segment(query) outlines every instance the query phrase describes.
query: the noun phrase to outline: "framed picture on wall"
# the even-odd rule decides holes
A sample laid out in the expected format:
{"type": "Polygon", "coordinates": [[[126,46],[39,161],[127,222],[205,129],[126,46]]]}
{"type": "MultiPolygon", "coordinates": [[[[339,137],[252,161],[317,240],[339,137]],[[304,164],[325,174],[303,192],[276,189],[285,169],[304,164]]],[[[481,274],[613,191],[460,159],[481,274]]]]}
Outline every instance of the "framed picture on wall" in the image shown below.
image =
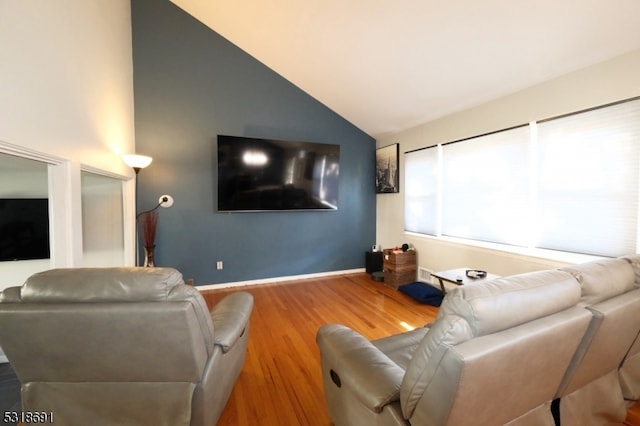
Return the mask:
{"type": "Polygon", "coordinates": [[[393,144],[388,146],[380,148],[376,150],[376,193],[399,193],[399,144],[393,144]]]}
{"type": "Polygon", "coordinates": [[[397,143],[376,149],[376,193],[381,194],[400,192],[400,166],[398,162],[398,153],[399,147],[397,143]]]}

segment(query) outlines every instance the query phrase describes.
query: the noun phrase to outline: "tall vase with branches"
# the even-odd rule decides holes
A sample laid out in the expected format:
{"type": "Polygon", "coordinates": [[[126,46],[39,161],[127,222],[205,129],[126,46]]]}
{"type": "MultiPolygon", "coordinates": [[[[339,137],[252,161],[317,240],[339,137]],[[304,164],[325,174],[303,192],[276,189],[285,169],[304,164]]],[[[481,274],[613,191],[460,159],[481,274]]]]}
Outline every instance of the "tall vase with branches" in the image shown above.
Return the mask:
{"type": "Polygon", "coordinates": [[[155,239],[157,223],[158,213],[157,211],[149,211],[141,214],[139,218],[142,226],[145,255],[144,267],[154,267],[155,265],[154,253],[155,249],[155,239]]]}

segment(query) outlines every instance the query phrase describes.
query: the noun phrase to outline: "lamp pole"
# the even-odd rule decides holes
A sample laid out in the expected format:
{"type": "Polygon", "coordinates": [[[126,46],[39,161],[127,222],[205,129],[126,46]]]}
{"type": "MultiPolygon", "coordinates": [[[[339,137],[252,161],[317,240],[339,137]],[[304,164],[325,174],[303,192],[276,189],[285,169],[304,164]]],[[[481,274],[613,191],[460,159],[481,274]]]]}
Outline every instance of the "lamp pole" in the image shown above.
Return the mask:
{"type": "Polygon", "coordinates": [[[135,171],[135,197],[134,201],[135,207],[135,266],[139,266],[139,246],[138,239],[139,241],[138,224],[138,175],[141,169],[146,168],[152,161],[152,157],[142,155],[131,154],[123,156],[123,161],[135,171]]]}

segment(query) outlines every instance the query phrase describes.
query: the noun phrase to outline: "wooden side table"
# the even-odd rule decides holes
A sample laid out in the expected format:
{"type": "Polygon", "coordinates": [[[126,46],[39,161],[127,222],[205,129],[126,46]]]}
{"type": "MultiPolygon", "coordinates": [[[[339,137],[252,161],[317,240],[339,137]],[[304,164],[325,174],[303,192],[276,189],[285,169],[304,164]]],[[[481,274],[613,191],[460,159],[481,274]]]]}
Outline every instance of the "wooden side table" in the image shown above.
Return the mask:
{"type": "Polygon", "coordinates": [[[416,281],[416,273],[417,269],[416,264],[416,254],[415,250],[411,250],[404,252],[402,250],[386,249],[383,252],[383,263],[384,283],[396,289],[402,285],[411,283],[416,281]]]}

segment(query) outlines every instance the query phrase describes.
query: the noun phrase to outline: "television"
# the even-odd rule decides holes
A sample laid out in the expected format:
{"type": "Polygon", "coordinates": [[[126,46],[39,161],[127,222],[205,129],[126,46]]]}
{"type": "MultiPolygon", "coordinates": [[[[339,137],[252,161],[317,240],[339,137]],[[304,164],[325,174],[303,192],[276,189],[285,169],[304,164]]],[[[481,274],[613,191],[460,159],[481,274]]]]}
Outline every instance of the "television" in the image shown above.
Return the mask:
{"type": "Polygon", "coordinates": [[[267,139],[222,135],[217,136],[217,165],[218,211],[224,212],[235,211],[271,211],[316,210],[332,211],[338,209],[339,166],[340,146],[335,144],[267,139]]]}
{"type": "Polygon", "coordinates": [[[50,258],[49,231],[49,222],[48,199],[44,198],[5,198],[0,200],[0,261],[8,261],[42,259],[50,258]]]}

